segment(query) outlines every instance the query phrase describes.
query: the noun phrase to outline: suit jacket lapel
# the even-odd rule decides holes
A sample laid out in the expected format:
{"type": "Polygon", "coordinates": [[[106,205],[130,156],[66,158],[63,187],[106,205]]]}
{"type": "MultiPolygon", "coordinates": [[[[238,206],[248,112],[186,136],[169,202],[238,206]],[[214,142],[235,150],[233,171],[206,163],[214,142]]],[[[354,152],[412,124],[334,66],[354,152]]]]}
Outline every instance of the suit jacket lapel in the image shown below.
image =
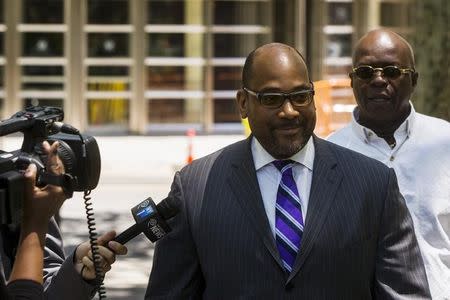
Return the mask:
{"type": "Polygon", "coordinates": [[[232,162],[232,168],[230,176],[228,179],[231,189],[246,215],[253,225],[255,230],[261,237],[265,246],[282,269],[284,270],[282,263],[279,256],[266,214],[257,178],[250,146],[251,138],[250,136],[247,140],[241,143],[232,162]]]}
{"type": "Polygon", "coordinates": [[[326,142],[314,136],[315,154],[313,169],[313,175],[307,216],[306,216],[304,232],[301,244],[300,252],[296,259],[294,267],[288,278],[288,282],[296,275],[307,258],[312,248],[315,241],[318,237],[322,227],[328,215],[328,211],[335,197],[336,192],[342,179],[342,175],[337,167],[337,160],[326,142]]]}

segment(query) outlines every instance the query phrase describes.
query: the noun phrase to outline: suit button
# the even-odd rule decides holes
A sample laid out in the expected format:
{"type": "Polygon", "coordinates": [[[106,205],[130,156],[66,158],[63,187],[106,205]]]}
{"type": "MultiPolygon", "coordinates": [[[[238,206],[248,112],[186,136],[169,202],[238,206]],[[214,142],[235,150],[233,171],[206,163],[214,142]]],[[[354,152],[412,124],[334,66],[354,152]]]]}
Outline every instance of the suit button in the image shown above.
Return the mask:
{"type": "Polygon", "coordinates": [[[292,290],[294,286],[292,282],[290,282],[285,285],[285,290],[288,291],[292,290]]]}

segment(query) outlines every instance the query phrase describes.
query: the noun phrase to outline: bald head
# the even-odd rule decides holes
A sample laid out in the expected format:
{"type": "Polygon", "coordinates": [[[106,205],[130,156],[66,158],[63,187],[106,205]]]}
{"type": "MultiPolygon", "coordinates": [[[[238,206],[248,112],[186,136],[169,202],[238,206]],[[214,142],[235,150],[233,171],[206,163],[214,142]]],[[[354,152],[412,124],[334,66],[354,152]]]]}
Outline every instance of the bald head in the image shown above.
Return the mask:
{"type": "Polygon", "coordinates": [[[252,134],[269,154],[278,159],[282,159],[290,157],[302,149],[312,135],[316,120],[315,108],[311,84],[305,62],[301,55],[292,47],[278,43],[271,43],[260,47],[250,53],[246,61],[243,72],[243,89],[238,90],[236,97],[241,116],[248,119],[252,134]],[[303,95],[304,105],[295,101],[300,98],[294,95],[303,95]]]}
{"type": "Polygon", "coordinates": [[[299,61],[304,68],[301,68],[308,74],[306,63],[304,58],[298,50],[285,44],[279,43],[270,43],[259,47],[252,51],[247,57],[243,68],[242,77],[242,83],[244,87],[250,86],[250,81],[253,75],[253,66],[256,60],[261,57],[266,57],[267,54],[269,58],[280,60],[281,64],[284,61],[288,61],[288,58],[298,57],[299,61]]]}
{"type": "Polygon", "coordinates": [[[399,35],[391,31],[384,29],[378,29],[369,32],[365,35],[357,42],[353,58],[353,65],[356,69],[361,66],[371,66],[373,72],[366,77],[361,77],[355,72],[350,72],[351,84],[359,110],[359,123],[373,130],[380,136],[384,136],[387,141],[393,139],[393,134],[409,115],[411,110],[410,100],[418,79],[418,74],[415,70],[413,52],[411,47],[407,41],[399,35]],[[387,70],[385,74],[384,68],[393,66],[397,67],[401,72],[391,74],[387,70]]]}
{"type": "Polygon", "coordinates": [[[410,44],[402,37],[398,34],[392,31],[385,29],[377,29],[369,32],[362,37],[356,44],[353,56],[353,65],[357,67],[359,59],[363,56],[371,55],[372,52],[382,49],[388,56],[389,52],[394,53],[397,55],[399,54],[405,58],[408,67],[414,68],[415,64],[413,50],[410,44]]]}

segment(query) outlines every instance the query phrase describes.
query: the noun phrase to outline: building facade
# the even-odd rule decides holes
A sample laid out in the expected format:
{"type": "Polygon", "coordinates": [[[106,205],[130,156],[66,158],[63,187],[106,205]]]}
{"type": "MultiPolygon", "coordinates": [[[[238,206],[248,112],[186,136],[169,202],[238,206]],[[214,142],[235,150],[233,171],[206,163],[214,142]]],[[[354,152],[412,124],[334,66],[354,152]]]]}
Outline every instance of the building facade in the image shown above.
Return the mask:
{"type": "Polygon", "coordinates": [[[348,119],[354,103],[347,76],[351,68],[351,50],[355,41],[367,30],[384,25],[408,36],[409,0],[192,0],[2,0],[0,4],[0,112],[3,120],[28,105],[50,105],[65,108],[65,121],[83,130],[98,134],[163,134],[184,133],[189,127],[203,133],[235,133],[243,130],[235,102],[235,94],[240,85],[241,71],[246,55],[261,44],[274,41],[290,44],[306,55],[314,81],[319,81],[316,99],[327,123],[323,133],[335,129],[348,119]]]}

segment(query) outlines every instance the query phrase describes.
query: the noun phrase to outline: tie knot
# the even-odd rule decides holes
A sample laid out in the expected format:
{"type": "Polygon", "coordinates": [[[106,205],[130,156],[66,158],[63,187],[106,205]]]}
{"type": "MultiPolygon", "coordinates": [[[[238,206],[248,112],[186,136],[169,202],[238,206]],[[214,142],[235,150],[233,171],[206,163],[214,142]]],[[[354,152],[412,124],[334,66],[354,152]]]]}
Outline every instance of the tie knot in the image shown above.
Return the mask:
{"type": "Polygon", "coordinates": [[[273,161],[274,166],[282,173],[283,173],[287,170],[291,168],[294,162],[295,161],[289,160],[277,160],[273,161]]]}

